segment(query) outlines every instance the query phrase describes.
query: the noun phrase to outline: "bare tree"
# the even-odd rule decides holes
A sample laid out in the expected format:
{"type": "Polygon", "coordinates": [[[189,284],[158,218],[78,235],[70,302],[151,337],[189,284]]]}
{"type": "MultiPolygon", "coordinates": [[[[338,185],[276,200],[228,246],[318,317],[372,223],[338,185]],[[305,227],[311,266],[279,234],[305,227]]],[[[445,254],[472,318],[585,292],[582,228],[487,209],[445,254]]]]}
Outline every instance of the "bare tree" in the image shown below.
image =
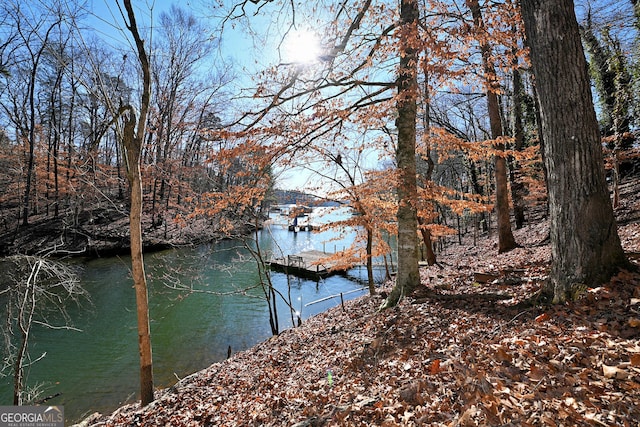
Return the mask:
{"type": "MultiPolygon", "coordinates": [[[[194,145],[185,143],[189,137],[194,137],[200,129],[194,129],[202,120],[202,116],[207,110],[211,110],[214,96],[223,85],[218,76],[214,75],[215,67],[210,72],[203,75],[199,70],[205,60],[211,53],[217,41],[210,38],[204,24],[186,10],[174,5],[168,11],[160,14],[158,32],[151,60],[152,72],[154,109],[148,120],[153,131],[148,134],[149,142],[153,137],[153,148],[147,151],[147,160],[155,170],[151,201],[152,223],[161,222],[162,218],[155,218],[162,215],[160,204],[165,200],[168,206],[173,188],[180,185],[180,152],[185,156],[193,156],[194,145]]],[[[178,196],[178,191],[172,192],[178,196]]]]}
{"type": "Polygon", "coordinates": [[[139,114],[132,105],[121,107],[120,112],[126,117],[122,137],[122,143],[125,153],[127,176],[130,186],[130,236],[132,264],[132,269],[136,298],[140,362],[140,375],[141,405],[145,406],[154,400],[151,339],[149,321],[148,294],[143,258],[143,244],[141,220],[142,208],[142,181],[140,167],[142,147],[150,102],[151,82],[150,66],[144,42],[139,33],[134,12],[130,0],[123,0],[127,15],[125,25],[130,32],[134,40],[143,78],[141,103],[139,114]]]}
{"type": "MultiPolygon", "coordinates": [[[[16,45],[11,51],[9,66],[16,68],[13,84],[7,85],[7,94],[11,100],[11,105],[1,104],[18,132],[20,139],[27,143],[28,149],[25,154],[26,166],[24,173],[25,182],[23,196],[21,217],[23,225],[28,225],[33,192],[36,161],[36,149],[40,136],[37,128],[39,124],[38,111],[39,100],[38,95],[39,75],[43,57],[48,50],[51,37],[60,22],[60,16],[52,18],[46,13],[37,17],[28,15],[20,3],[10,3],[4,6],[6,14],[11,16],[11,23],[14,27],[16,45]]],[[[34,204],[36,210],[38,204],[34,204]]]]}
{"type": "Polygon", "coordinates": [[[65,264],[42,257],[17,255],[5,258],[0,263],[4,275],[1,285],[0,297],[5,301],[5,321],[2,327],[4,346],[4,355],[0,369],[0,376],[13,374],[14,381],[13,404],[18,406],[30,401],[23,397],[27,381],[26,368],[44,357],[46,352],[33,360],[28,352],[31,327],[37,324],[45,327],[59,329],[73,329],[70,317],[67,312],[67,306],[71,303],[79,304],[83,299],[88,299],[88,295],[81,285],[74,271],[65,264]]]}

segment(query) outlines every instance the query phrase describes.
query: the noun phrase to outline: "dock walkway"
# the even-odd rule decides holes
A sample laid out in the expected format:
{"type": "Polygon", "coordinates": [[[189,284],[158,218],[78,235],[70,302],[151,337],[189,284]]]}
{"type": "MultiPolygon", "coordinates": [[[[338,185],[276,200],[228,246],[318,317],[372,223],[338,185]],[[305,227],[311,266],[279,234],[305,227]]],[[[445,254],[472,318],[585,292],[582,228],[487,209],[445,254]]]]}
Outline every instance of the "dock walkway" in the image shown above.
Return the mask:
{"type": "Polygon", "coordinates": [[[345,270],[336,269],[337,262],[329,262],[325,260],[333,254],[317,250],[307,250],[296,254],[283,257],[274,258],[269,262],[271,270],[286,272],[284,273],[317,279],[342,272],[345,270]]]}

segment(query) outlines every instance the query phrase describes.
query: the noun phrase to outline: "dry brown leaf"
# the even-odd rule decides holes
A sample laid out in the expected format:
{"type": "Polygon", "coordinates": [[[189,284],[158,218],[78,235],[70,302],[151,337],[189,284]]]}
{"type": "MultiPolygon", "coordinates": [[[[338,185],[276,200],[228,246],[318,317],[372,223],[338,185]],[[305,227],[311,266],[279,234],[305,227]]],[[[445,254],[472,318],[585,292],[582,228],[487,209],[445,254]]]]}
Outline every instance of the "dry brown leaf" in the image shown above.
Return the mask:
{"type": "Polygon", "coordinates": [[[437,359],[433,360],[429,368],[429,371],[430,375],[437,375],[440,371],[440,366],[441,362],[440,359],[437,359]]]}
{"type": "Polygon", "coordinates": [[[603,374],[606,378],[625,379],[629,376],[627,371],[616,366],[612,366],[604,365],[602,366],[603,370],[603,374]]]}
{"type": "Polygon", "coordinates": [[[530,369],[529,376],[534,380],[538,381],[542,379],[546,376],[546,374],[544,370],[539,368],[536,364],[531,364],[530,369]]]}
{"type": "Polygon", "coordinates": [[[541,314],[535,318],[535,321],[539,323],[543,322],[549,319],[550,317],[548,313],[543,313],[541,314]]]}
{"type": "Polygon", "coordinates": [[[635,328],[636,328],[640,327],[640,319],[636,318],[630,318],[628,321],[629,326],[635,328]]]}
{"type": "Polygon", "coordinates": [[[449,425],[449,427],[468,426],[473,425],[473,423],[471,417],[475,414],[476,410],[475,406],[471,406],[473,407],[468,408],[460,417],[459,419],[452,421],[449,425]]]}
{"type": "Polygon", "coordinates": [[[512,356],[507,352],[503,346],[500,346],[496,351],[496,358],[500,361],[505,362],[509,362],[509,364],[512,360],[512,356]]]}

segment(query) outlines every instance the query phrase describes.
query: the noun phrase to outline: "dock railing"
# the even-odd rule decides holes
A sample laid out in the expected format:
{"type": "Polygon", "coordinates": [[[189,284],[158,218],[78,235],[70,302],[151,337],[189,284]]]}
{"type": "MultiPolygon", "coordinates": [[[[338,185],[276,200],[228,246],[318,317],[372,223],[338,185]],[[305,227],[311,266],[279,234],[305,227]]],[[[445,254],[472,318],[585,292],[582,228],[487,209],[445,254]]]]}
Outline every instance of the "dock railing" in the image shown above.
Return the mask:
{"type": "Polygon", "coordinates": [[[302,256],[294,255],[288,255],[287,258],[287,265],[291,267],[303,268],[307,268],[303,257],[302,256]]]}
{"type": "Polygon", "coordinates": [[[327,267],[321,264],[312,265],[308,265],[303,256],[295,255],[287,255],[287,266],[306,270],[313,271],[314,267],[317,273],[323,272],[328,270],[327,267]]]}

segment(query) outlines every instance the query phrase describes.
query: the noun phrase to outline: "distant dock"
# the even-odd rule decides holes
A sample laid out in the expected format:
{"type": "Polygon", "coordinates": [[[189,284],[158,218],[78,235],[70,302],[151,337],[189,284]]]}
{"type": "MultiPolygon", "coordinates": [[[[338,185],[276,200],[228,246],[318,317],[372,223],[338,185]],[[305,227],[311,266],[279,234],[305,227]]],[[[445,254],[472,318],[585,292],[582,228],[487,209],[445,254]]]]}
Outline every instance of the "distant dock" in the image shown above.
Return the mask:
{"type": "Polygon", "coordinates": [[[325,260],[333,254],[317,250],[307,250],[296,254],[283,257],[273,258],[270,263],[270,268],[275,271],[279,271],[299,276],[317,279],[344,272],[344,269],[337,269],[337,262],[329,262],[325,260]]]}

